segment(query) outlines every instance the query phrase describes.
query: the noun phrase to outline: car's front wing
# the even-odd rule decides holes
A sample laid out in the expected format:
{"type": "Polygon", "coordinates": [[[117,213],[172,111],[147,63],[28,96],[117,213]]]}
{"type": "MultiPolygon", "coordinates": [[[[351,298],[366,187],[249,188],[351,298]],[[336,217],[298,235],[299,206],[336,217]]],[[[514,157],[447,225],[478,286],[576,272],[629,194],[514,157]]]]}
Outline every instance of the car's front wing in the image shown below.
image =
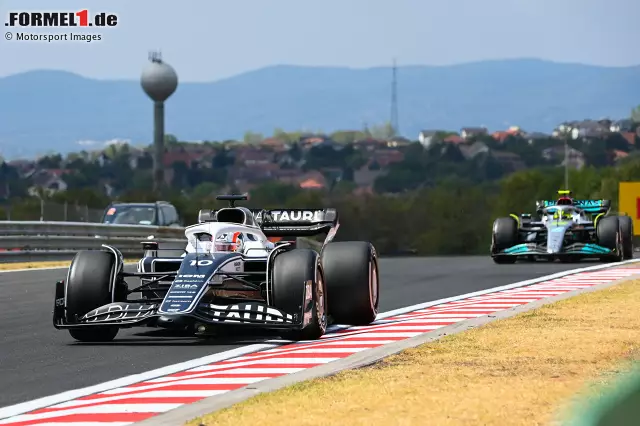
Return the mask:
{"type": "Polygon", "coordinates": [[[53,324],[55,328],[62,329],[96,327],[113,327],[126,328],[140,326],[167,326],[171,323],[176,324],[196,324],[250,326],[272,329],[300,329],[307,325],[313,303],[304,303],[305,312],[291,314],[266,305],[264,302],[250,301],[225,305],[218,305],[207,303],[198,303],[197,307],[192,312],[171,314],[159,312],[160,303],[137,303],[117,302],[108,304],[93,310],[79,318],[68,320],[65,310],[64,283],[61,281],[56,284],[56,296],[53,317],[53,324]]]}
{"type": "Polygon", "coordinates": [[[599,257],[616,256],[616,253],[612,250],[596,244],[586,243],[574,243],[564,246],[560,252],[552,253],[548,253],[546,246],[533,243],[522,243],[500,251],[492,253],[492,256],[536,256],[545,257],[563,255],[574,255],[584,257],[599,257]]]}

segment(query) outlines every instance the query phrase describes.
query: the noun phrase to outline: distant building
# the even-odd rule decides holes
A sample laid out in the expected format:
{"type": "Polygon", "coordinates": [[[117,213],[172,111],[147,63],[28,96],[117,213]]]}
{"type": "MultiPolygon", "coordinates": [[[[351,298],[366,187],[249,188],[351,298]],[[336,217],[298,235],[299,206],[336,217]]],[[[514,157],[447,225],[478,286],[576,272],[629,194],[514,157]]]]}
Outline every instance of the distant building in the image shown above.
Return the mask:
{"type": "Polygon", "coordinates": [[[602,120],[598,121],[594,120],[585,120],[581,121],[573,121],[565,122],[556,127],[553,133],[553,137],[568,137],[574,140],[581,139],[599,138],[605,136],[611,132],[610,128],[611,125],[609,120],[602,120]]]}
{"type": "Polygon", "coordinates": [[[488,147],[485,143],[481,142],[477,142],[470,145],[461,145],[460,150],[465,159],[470,160],[481,154],[486,154],[490,151],[488,147]]]}
{"type": "Polygon", "coordinates": [[[66,170],[54,169],[45,169],[35,172],[31,177],[34,185],[28,189],[28,193],[32,196],[38,196],[41,191],[49,196],[58,192],[66,191],[68,186],[62,176],[68,172],[66,170]]]}
{"type": "Polygon", "coordinates": [[[467,140],[473,137],[481,136],[486,135],[488,134],[488,130],[484,127],[464,127],[466,128],[462,128],[460,132],[460,136],[465,140],[467,140]]]}
{"type": "Polygon", "coordinates": [[[610,131],[613,132],[629,132],[633,131],[634,124],[632,120],[630,119],[625,119],[613,122],[610,126],[610,131]]]}
{"type": "MultiPolygon", "coordinates": [[[[556,161],[560,162],[560,165],[564,166],[565,162],[565,148],[561,145],[556,146],[545,149],[542,153],[542,156],[545,160],[550,161],[556,161]]],[[[578,169],[582,169],[586,164],[586,160],[585,155],[581,152],[573,148],[569,147],[568,150],[568,164],[570,168],[578,169]]]]}
{"type": "Polygon", "coordinates": [[[440,131],[436,130],[424,130],[419,133],[418,138],[419,141],[425,148],[430,146],[434,141],[436,134],[440,131]]]}

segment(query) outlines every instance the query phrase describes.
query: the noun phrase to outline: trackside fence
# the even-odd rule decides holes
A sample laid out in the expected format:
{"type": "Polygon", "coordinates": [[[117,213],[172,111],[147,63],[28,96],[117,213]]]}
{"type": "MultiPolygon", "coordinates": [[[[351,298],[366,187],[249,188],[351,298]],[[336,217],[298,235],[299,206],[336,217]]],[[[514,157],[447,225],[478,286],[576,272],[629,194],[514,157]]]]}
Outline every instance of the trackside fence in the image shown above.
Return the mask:
{"type": "Polygon", "coordinates": [[[102,249],[101,244],[107,244],[117,247],[125,257],[137,257],[143,254],[141,241],[149,239],[153,239],[161,244],[170,244],[173,248],[187,244],[183,228],[147,226],[141,225],[119,225],[79,222],[31,221],[0,221],[0,262],[11,262],[69,260],[80,250],[102,249]]]}
{"type": "Polygon", "coordinates": [[[32,198],[19,202],[0,202],[0,220],[13,221],[53,221],[76,222],[100,222],[104,213],[104,209],[91,208],[85,204],[71,202],[57,203],[45,199],[32,198]]]}
{"type": "MultiPolygon", "coordinates": [[[[185,248],[186,240],[183,227],[161,227],[141,225],[120,225],[78,222],[34,221],[0,221],[0,263],[17,262],[71,260],[78,251],[85,250],[100,250],[104,243],[118,248],[125,258],[136,258],[143,255],[142,240],[152,240],[160,243],[160,247],[175,250],[185,248]]],[[[319,250],[321,244],[313,240],[300,238],[297,242],[297,246],[319,250]]]]}

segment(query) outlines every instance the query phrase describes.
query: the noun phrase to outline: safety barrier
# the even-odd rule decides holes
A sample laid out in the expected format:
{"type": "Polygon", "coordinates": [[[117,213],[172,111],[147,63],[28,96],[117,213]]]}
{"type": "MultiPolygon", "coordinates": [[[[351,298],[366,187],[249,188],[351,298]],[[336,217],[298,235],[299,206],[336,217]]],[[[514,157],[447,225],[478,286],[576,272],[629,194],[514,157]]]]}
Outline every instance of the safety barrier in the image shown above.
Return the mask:
{"type": "MultiPolygon", "coordinates": [[[[125,257],[137,257],[143,254],[141,242],[149,239],[160,242],[160,248],[177,249],[183,249],[186,243],[183,227],[160,227],[144,225],[120,225],[78,222],[0,221],[0,262],[20,262],[70,260],[80,250],[101,249],[104,243],[118,248],[125,257]]],[[[298,246],[320,249],[321,244],[309,239],[298,239],[298,246]]]]}
{"type": "Polygon", "coordinates": [[[174,247],[184,246],[186,240],[184,234],[184,228],[176,227],[161,227],[141,225],[118,225],[80,222],[0,221],[0,258],[2,262],[13,262],[55,260],[64,260],[71,259],[76,252],[83,250],[100,249],[103,244],[113,245],[122,251],[124,256],[139,256],[143,254],[141,242],[148,239],[153,239],[163,245],[174,247]]]}

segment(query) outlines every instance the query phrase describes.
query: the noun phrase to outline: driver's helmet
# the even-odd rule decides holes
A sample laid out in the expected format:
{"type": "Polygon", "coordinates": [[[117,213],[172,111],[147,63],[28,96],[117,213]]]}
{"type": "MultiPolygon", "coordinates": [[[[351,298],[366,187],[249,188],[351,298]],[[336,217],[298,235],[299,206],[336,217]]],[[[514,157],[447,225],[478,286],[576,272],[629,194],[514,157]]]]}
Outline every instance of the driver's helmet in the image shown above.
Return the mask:
{"type": "Polygon", "coordinates": [[[243,237],[241,232],[237,232],[230,234],[220,234],[214,243],[214,247],[216,252],[233,252],[242,251],[243,243],[243,237]]]}
{"type": "Polygon", "coordinates": [[[553,218],[556,219],[572,219],[573,217],[571,213],[571,212],[568,211],[563,209],[559,209],[555,211],[553,218]]]}
{"type": "Polygon", "coordinates": [[[557,200],[556,205],[573,205],[573,199],[569,197],[562,197],[557,200]]]}

